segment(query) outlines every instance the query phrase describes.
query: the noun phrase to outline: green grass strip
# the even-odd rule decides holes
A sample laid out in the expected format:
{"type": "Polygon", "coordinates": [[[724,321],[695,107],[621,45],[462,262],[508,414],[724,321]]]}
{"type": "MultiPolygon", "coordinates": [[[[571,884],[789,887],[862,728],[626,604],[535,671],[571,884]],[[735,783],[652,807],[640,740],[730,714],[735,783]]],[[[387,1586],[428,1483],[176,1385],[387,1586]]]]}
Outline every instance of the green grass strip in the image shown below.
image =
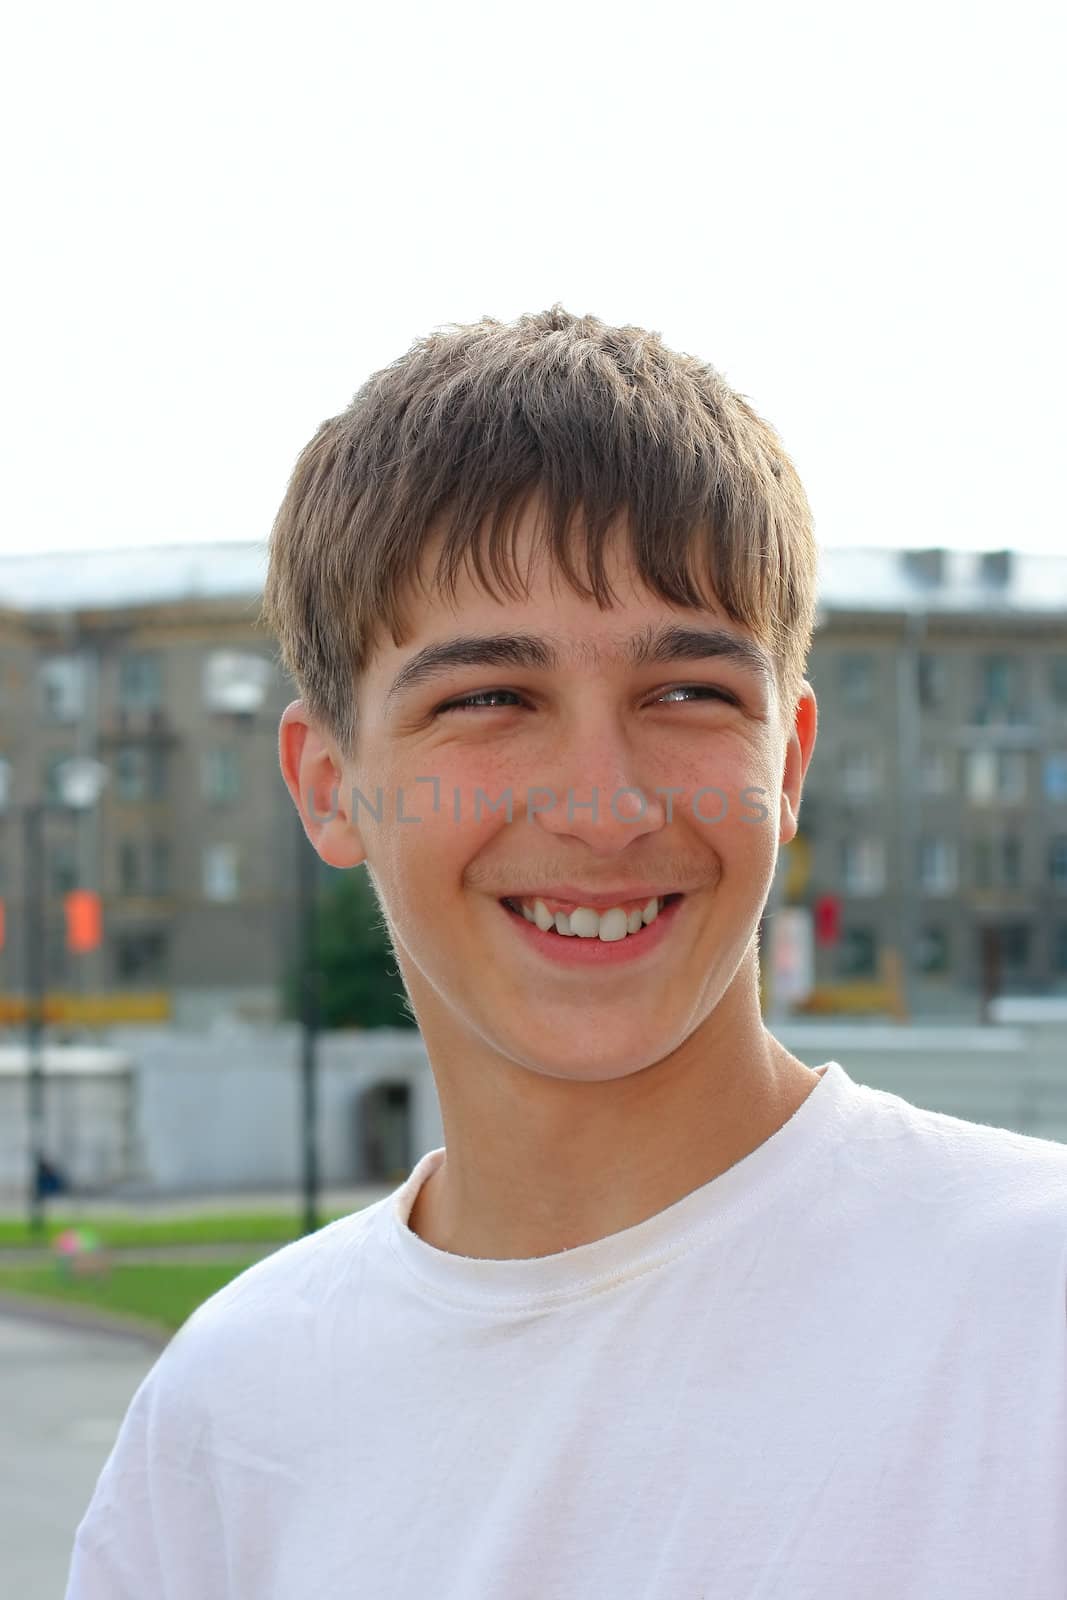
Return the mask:
{"type": "MultiPolygon", "coordinates": [[[[192,1244],[286,1243],[300,1237],[303,1231],[303,1217],[294,1213],[252,1213],[234,1212],[149,1220],[134,1217],[47,1215],[44,1242],[48,1245],[59,1234],[73,1227],[91,1228],[106,1247],[145,1247],[192,1244]]],[[[40,1246],[42,1241],[31,1234],[26,1218],[0,1217],[0,1247],[8,1248],[40,1246]]],[[[330,1213],[321,1218],[321,1226],[347,1213],[330,1213]]]]}
{"type": "Polygon", "coordinates": [[[64,1280],[55,1267],[0,1267],[0,1290],[62,1302],[93,1306],[114,1313],[139,1317],[174,1333],[197,1307],[252,1264],[244,1260],[224,1263],[113,1265],[106,1277],[64,1280]]]}

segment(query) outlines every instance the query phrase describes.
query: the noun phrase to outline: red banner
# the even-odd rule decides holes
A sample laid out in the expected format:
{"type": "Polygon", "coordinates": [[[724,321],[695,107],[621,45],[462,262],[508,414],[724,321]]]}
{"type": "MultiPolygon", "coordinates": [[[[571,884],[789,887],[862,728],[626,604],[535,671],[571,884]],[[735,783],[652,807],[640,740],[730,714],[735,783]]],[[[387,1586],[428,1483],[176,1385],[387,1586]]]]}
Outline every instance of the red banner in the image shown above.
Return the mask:
{"type": "Polygon", "coordinates": [[[841,897],[834,894],[824,894],[816,898],[814,909],[815,915],[815,930],[816,942],[823,947],[836,944],[840,937],[840,923],[841,897]]]}

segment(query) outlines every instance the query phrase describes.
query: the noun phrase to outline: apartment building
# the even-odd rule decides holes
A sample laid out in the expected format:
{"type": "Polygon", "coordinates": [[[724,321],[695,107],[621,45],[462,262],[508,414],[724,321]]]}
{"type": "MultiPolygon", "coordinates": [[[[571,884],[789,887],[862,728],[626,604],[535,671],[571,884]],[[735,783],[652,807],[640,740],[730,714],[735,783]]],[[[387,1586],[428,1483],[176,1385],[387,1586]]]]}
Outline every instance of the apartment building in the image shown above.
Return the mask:
{"type": "Polygon", "coordinates": [[[818,984],[867,979],[881,970],[885,950],[898,950],[915,1012],[955,1011],[987,981],[1007,993],[1067,993],[1067,559],[1004,551],[933,550],[831,550],[824,552],[819,621],[809,672],[820,708],[820,731],[803,803],[794,903],[813,906],[836,899],[839,937],[815,949],[818,984]]]}
{"type": "Polygon", "coordinates": [[[0,563],[0,888],[6,902],[7,939],[0,955],[0,992],[23,989],[26,881],[21,811],[35,797],[49,803],[45,815],[46,965],[49,991],[79,995],[159,995],[164,1010],[178,1019],[203,1020],[220,1013],[275,1016],[281,980],[295,956],[294,899],[299,825],[277,769],[277,719],[291,693],[275,662],[273,643],[256,623],[263,564],[262,547],[241,544],[80,555],[67,561],[11,558],[0,563]],[[62,894],[75,886],[97,890],[102,897],[103,945],[76,955],[66,949],[62,894]],[[97,805],[79,813],[62,808],[56,773],[73,754],[100,760],[109,775],[97,805]]]}
{"type": "MultiPolygon", "coordinates": [[[[70,754],[93,755],[109,774],[98,804],[78,815],[56,806],[46,820],[48,988],[82,995],[156,995],[179,1022],[221,1015],[275,1016],[282,979],[295,960],[297,860],[304,839],[276,766],[277,717],[293,693],[256,618],[266,563],[262,543],[240,543],[0,560],[0,892],[7,934],[0,955],[0,996],[18,996],[25,982],[22,810],[34,798],[58,799],[56,769],[70,754]],[[73,954],[65,948],[61,896],[75,886],[100,891],[104,941],[94,952],[73,954]]],[[[833,910],[837,936],[815,948],[818,985],[860,983],[878,975],[887,949],[901,954],[915,1012],[968,1010],[994,951],[998,987],[1009,992],[1067,993],[1067,559],[1018,553],[834,548],[822,552],[819,618],[810,669],[820,708],[820,728],[786,880],[787,903],[833,910]]]]}

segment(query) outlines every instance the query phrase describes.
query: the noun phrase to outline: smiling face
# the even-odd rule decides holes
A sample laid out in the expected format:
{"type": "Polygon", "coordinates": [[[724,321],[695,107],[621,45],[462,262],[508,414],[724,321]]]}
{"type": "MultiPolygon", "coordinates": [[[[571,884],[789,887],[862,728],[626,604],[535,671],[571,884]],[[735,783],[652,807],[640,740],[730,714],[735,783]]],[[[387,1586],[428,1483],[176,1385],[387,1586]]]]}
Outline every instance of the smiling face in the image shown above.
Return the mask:
{"type": "Polygon", "coordinates": [[[543,557],[527,569],[528,597],[500,602],[465,577],[453,602],[418,600],[402,647],[382,640],[358,686],[358,754],[345,764],[297,704],[285,714],[281,740],[283,770],[318,852],[336,867],[367,862],[388,921],[396,955],[430,1054],[501,1059],[545,1076],[593,1082],[626,1076],[671,1056],[718,1019],[759,1024],[755,935],[775,870],[778,846],[795,834],[801,786],[815,740],[815,703],[807,684],[798,706],[784,708],[760,647],[720,611],[674,607],[643,588],[618,540],[608,562],[617,604],[605,610],[576,593],[543,557]],[[321,823],[307,809],[310,795],[321,817],[337,789],[337,814],[321,823]],[[577,931],[566,933],[575,905],[614,916],[574,918],[577,931]]]}

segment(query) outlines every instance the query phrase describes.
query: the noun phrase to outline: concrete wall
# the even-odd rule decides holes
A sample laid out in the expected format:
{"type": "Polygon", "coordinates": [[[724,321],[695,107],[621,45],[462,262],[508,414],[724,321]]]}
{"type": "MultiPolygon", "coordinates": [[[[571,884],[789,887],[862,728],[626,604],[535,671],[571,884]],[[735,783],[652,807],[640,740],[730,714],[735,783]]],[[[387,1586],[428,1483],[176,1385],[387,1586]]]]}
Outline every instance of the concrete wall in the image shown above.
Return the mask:
{"type": "MultiPolygon", "coordinates": [[[[47,1149],[84,1192],[172,1194],[294,1188],[299,1184],[302,1165],[300,1039],[296,1026],[265,1029],[229,1028],[196,1034],[159,1029],[122,1029],[123,1045],[115,1060],[128,1059],[130,1068],[73,1082],[57,1051],[50,1052],[46,1082],[47,1149]],[[71,1107],[76,1104],[78,1128],[72,1134],[71,1107]]],[[[379,1179],[366,1165],[361,1146],[361,1096],[366,1088],[383,1080],[408,1084],[410,1124],[405,1174],[423,1153],[444,1143],[435,1089],[419,1036],[412,1030],[373,1030],[366,1033],[326,1033],[319,1039],[317,1129],[321,1184],[339,1187],[379,1179]]],[[[25,1060],[20,1051],[19,1068],[0,1077],[0,1187],[9,1203],[28,1179],[25,1060]]]]}
{"type": "MultiPolygon", "coordinates": [[[[125,1029],[109,1072],[59,1073],[57,1052],[48,1083],[48,1153],[65,1165],[82,1192],[177,1195],[207,1191],[290,1190],[299,1185],[301,1169],[300,1030],[288,1025],[261,1029],[233,1026],[195,1033],[156,1029],[125,1029]]],[[[1067,1017],[1017,1013],[1016,1019],[985,1028],[915,1027],[810,1021],[782,1023],[772,1030],[793,1053],[812,1067],[837,1059],[853,1078],[931,1109],[1067,1143],[1067,1017]]],[[[436,1091],[419,1035],[413,1029],[323,1034],[319,1040],[318,1129],[321,1183],[335,1188],[382,1179],[365,1163],[360,1136],[362,1096],[373,1085],[387,1080],[408,1085],[410,1116],[406,1150],[393,1146],[385,1181],[399,1181],[424,1153],[445,1143],[436,1091]]],[[[8,1200],[19,1192],[27,1172],[24,1063],[0,1071],[0,1188],[8,1200]]]]}
{"type": "MultiPolygon", "coordinates": [[[[302,1113],[299,1029],[289,1025],[266,1029],[219,1029],[199,1035],[147,1032],[126,1044],[138,1062],[137,1126],[140,1134],[133,1179],[158,1192],[294,1187],[300,1179],[302,1113]]],[[[318,1040],[317,1128],[321,1183],[336,1186],[371,1180],[360,1149],[360,1102],[364,1089],[384,1079],[408,1084],[410,1099],[409,1168],[425,1151],[443,1143],[436,1093],[419,1036],[412,1030],[372,1030],[365,1033],[323,1033],[318,1040]]]]}
{"type": "Polygon", "coordinates": [[[836,1058],[854,1080],[894,1093],[915,1104],[966,1119],[1067,1143],[1067,1023],[1054,1020],[970,1028],[786,1022],[772,1030],[791,1052],[811,1067],[836,1058]]]}

